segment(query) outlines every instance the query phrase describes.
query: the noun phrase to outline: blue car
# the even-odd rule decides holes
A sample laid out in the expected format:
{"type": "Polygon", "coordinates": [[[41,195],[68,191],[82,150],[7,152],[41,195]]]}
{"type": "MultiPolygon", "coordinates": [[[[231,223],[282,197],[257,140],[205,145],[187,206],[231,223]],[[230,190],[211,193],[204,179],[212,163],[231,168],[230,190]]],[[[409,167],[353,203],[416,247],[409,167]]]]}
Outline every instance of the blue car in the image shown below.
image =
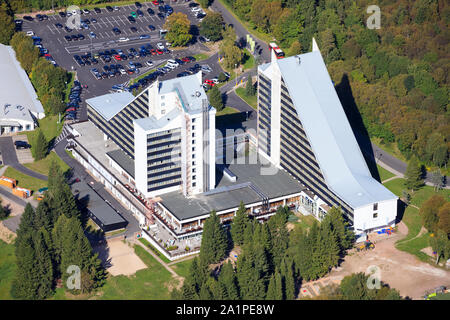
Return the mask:
{"type": "Polygon", "coordinates": [[[141,35],[140,35],[139,39],[148,39],[151,37],[149,35],[145,34],[141,35]]]}

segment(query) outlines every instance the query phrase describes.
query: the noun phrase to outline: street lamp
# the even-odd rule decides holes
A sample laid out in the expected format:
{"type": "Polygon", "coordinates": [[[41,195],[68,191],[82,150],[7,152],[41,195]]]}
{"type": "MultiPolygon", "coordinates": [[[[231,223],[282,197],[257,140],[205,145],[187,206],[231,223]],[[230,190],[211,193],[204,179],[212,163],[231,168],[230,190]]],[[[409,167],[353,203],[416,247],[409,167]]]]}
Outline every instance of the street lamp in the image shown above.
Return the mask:
{"type": "Polygon", "coordinates": [[[236,77],[235,75],[236,85],[234,86],[237,86],[237,69],[236,71],[237,67],[237,64],[235,64],[235,73],[236,77]]]}

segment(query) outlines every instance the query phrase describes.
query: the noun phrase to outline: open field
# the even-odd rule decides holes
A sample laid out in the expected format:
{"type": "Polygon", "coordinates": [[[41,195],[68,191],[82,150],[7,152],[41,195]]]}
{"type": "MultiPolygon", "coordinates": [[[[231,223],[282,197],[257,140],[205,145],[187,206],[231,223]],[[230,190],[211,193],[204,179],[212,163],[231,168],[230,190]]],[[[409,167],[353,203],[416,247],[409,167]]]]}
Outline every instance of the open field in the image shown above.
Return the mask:
{"type": "Polygon", "coordinates": [[[189,259],[189,260],[182,261],[171,265],[171,268],[179,275],[185,278],[189,275],[190,268],[192,263],[193,259],[189,259]]]}
{"type": "Polygon", "coordinates": [[[167,258],[158,250],[145,239],[143,238],[139,238],[139,241],[142,243],[152,251],[162,260],[166,263],[170,263],[171,261],[167,258]]]}
{"type": "Polygon", "coordinates": [[[8,300],[12,299],[10,292],[11,285],[14,277],[16,268],[15,259],[15,254],[14,252],[15,248],[13,244],[8,244],[1,240],[0,241],[0,300],[8,300]]]}
{"type": "Polygon", "coordinates": [[[169,287],[172,288],[178,284],[176,282],[172,277],[170,273],[165,268],[140,246],[136,245],[134,247],[135,252],[144,263],[146,264],[147,268],[136,272],[136,274],[129,277],[122,275],[109,278],[105,286],[101,289],[102,293],[100,299],[104,300],[112,300],[116,299],[121,300],[140,299],[163,300],[169,299],[170,296],[169,287]]]}

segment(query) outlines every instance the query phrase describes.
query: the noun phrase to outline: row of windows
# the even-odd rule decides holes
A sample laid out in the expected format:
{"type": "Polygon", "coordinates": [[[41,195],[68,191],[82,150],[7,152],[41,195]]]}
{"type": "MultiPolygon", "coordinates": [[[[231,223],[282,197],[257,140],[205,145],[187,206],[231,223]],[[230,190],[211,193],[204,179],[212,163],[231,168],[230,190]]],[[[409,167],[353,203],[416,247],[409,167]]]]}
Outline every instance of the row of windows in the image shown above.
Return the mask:
{"type": "MultiPolygon", "coordinates": [[[[157,149],[157,151],[148,152],[147,155],[148,157],[152,157],[156,155],[162,155],[166,153],[171,153],[182,150],[180,146],[176,146],[174,147],[169,147],[165,148],[157,149]]],[[[155,150],[153,147],[152,150],[155,150]]]]}
{"type": "Polygon", "coordinates": [[[180,171],[181,171],[181,167],[175,167],[177,168],[172,168],[167,170],[163,170],[155,173],[150,173],[146,176],[149,178],[151,178],[165,175],[180,171]]]}
{"type": "Polygon", "coordinates": [[[162,173],[156,176],[147,179],[148,183],[148,184],[152,184],[156,181],[160,182],[171,181],[177,178],[181,177],[181,169],[180,167],[178,171],[167,173],[162,173]]]}
{"type": "Polygon", "coordinates": [[[164,162],[169,160],[173,161],[177,161],[181,158],[181,154],[180,152],[179,156],[168,156],[157,158],[150,160],[147,161],[147,165],[150,166],[157,164],[161,164],[164,162]]]}
{"type": "Polygon", "coordinates": [[[169,162],[152,166],[148,166],[147,170],[149,174],[150,173],[158,172],[169,169],[169,168],[180,167],[181,165],[181,161],[175,161],[173,162],[169,162]]]}
{"type": "Polygon", "coordinates": [[[167,178],[155,180],[149,183],[148,185],[153,187],[154,186],[159,186],[176,181],[179,181],[181,178],[181,174],[180,174],[167,178]]]}
{"type": "Polygon", "coordinates": [[[179,182],[175,182],[170,184],[162,184],[162,185],[146,189],[149,191],[147,192],[150,192],[163,189],[166,188],[167,188],[179,185],[181,184],[181,181],[177,181],[179,182]]]}
{"type": "MultiPolygon", "coordinates": [[[[271,87],[271,81],[267,78],[261,74],[259,74],[259,78],[260,82],[262,81],[264,83],[269,87],[271,87]]],[[[258,83],[258,85],[261,85],[261,83],[258,83]]]]}
{"type": "Polygon", "coordinates": [[[327,188],[324,190],[318,186],[306,176],[296,170],[292,169],[284,155],[282,154],[280,158],[281,162],[280,163],[283,168],[299,180],[306,185],[322,198],[328,205],[333,206],[341,206],[342,208],[353,221],[353,215],[352,210],[346,203],[342,201],[338,198],[327,188]]]}
{"type": "Polygon", "coordinates": [[[117,128],[113,123],[106,123],[103,118],[96,113],[89,105],[88,108],[88,119],[93,123],[112,140],[125,151],[128,155],[134,159],[133,146],[127,141],[123,139],[121,134],[118,134],[121,132],[117,128]]]}
{"type": "Polygon", "coordinates": [[[298,147],[295,149],[297,150],[311,163],[318,168],[315,170],[320,170],[320,168],[315,157],[313,152],[307,148],[305,148],[305,146],[303,142],[303,139],[299,139],[297,138],[302,137],[298,133],[290,131],[286,131],[285,127],[282,126],[280,130],[281,131],[283,140],[287,140],[286,143],[288,144],[292,144],[298,147]]]}
{"type": "Polygon", "coordinates": [[[180,130],[179,130],[172,132],[169,129],[166,133],[160,132],[150,135],[148,135],[147,141],[148,143],[160,140],[172,138],[173,137],[177,138],[182,135],[181,134],[180,130]]]}

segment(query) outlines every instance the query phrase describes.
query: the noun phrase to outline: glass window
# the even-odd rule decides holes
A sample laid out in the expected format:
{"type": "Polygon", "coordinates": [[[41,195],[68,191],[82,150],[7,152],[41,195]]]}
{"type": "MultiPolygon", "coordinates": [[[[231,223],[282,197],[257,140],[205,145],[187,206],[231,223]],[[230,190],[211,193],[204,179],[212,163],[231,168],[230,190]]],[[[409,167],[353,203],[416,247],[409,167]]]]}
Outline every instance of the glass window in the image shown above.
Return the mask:
{"type": "Polygon", "coordinates": [[[375,219],[378,217],[378,213],[374,213],[373,216],[374,220],[375,219]]]}
{"type": "Polygon", "coordinates": [[[373,209],[374,211],[378,210],[378,203],[374,203],[373,205],[373,209]]]}

